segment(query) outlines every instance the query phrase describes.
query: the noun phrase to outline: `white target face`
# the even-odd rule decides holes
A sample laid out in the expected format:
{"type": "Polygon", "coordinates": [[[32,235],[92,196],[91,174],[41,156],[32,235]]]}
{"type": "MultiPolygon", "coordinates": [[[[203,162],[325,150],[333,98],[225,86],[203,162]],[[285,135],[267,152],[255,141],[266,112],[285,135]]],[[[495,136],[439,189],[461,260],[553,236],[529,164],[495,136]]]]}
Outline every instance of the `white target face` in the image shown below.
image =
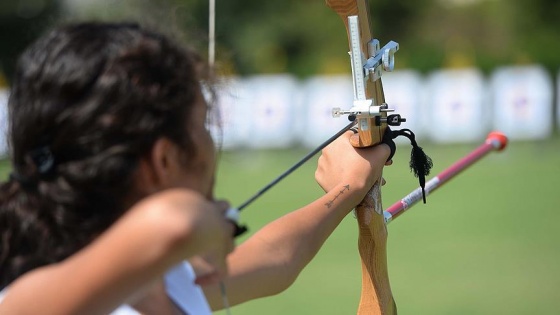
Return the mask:
{"type": "Polygon", "coordinates": [[[507,134],[510,139],[535,139],[548,137],[552,131],[553,86],[552,81],[542,67],[533,66],[535,67],[511,67],[498,69],[493,75],[491,82],[494,107],[493,116],[493,123],[495,128],[502,131],[507,134]]]}
{"type": "Polygon", "coordinates": [[[8,99],[9,93],[7,89],[1,89],[0,92],[0,157],[8,155],[8,138],[7,140],[8,132],[8,99]]]}
{"type": "Polygon", "coordinates": [[[471,142],[483,139],[488,129],[488,115],[491,106],[483,100],[487,92],[484,78],[478,70],[472,69],[464,70],[452,70],[438,71],[432,74],[428,80],[427,110],[430,127],[428,131],[431,139],[437,142],[447,143],[452,142],[471,142]]]}

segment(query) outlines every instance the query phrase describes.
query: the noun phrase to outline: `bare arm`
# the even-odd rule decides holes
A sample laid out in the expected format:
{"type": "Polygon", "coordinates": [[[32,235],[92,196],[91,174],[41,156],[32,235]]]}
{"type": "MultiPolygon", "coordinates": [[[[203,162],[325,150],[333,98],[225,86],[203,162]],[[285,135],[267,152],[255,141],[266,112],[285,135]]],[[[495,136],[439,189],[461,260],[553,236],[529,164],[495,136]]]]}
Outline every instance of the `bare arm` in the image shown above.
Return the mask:
{"type": "Polygon", "coordinates": [[[197,254],[206,253],[208,249],[214,249],[217,268],[225,273],[225,255],[231,251],[231,244],[224,242],[222,236],[231,235],[231,227],[223,218],[222,212],[198,194],[182,190],[175,190],[157,194],[140,203],[132,209],[106,232],[86,248],[63,262],[35,270],[23,276],[11,285],[5,299],[0,305],[0,314],[107,314],[125,301],[133,302],[135,295],[149,288],[152,283],[168,269],[182,260],[197,254]]]}
{"type": "MultiPolygon", "coordinates": [[[[316,177],[318,181],[327,193],[315,201],[268,224],[237,248],[228,256],[229,274],[225,281],[229,300],[232,305],[239,304],[252,299],[279,293],[291,285],[303,269],[317,253],[326,240],[342,220],[362,199],[374,182],[380,179],[382,168],[389,154],[389,147],[381,146],[371,149],[353,149],[349,142],[350,133],[347,133],[326,149],[320,159],[316,177]]],[[[212,309],[219,309],[223,307],[220,292],[216,286],[205,286],[204,289],[212,309]]]]}

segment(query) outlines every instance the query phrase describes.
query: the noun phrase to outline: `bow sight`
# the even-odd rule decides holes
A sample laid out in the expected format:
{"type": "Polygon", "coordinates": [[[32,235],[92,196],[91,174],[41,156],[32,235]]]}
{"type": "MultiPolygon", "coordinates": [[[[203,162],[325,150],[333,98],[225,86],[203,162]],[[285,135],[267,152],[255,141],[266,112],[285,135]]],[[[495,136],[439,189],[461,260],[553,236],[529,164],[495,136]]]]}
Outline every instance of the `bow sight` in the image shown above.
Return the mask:
{"type": "Polygon", "coordinates": [[[390,109],[386,103],[378,104],[375,99],[367,99],[365,92],[365,80],[371,80],[373,83],[381,78],[383,71],[392,72],[394,68],[394,55],[399,49],[399,43],[391,41],[381,48],[378,39],[373,39],[368,42],[368,60],[363,56],[360,43],[360,33],[358,16],[348,16],[348,28],[350,43],[350,52],[354,92],[354,100],[352,108],[345,110],[338,108],[333,108],[332,113],[334,118],[343,115],[356,116],[358,119],[358,124],[362,130],[367,130],[367,124],[361,121],[362,118],[370,118],[375,117],[376,126],[386,123],[390,125],[397,126],[406,121],[406,119],[397,114],[390,115],[386,118],[386,113],[395,111],[390,109]]]}

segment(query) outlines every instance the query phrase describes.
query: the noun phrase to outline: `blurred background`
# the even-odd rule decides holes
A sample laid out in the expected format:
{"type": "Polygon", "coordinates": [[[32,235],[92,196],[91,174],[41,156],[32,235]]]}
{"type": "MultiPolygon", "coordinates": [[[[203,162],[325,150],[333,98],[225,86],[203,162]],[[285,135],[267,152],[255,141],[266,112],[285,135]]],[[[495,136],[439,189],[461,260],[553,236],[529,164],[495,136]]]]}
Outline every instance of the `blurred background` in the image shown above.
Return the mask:
{"type": "MultiPolygon", "coordinates": [[[[427,0],[407,1],[371,0],[370,5],[374,34],[383,44],[393,39],[401,44],[396,57],[396,72],[383,75],[387,102],[409,120],[402,126],[417,132],[420,143],[434,160],[433,176],[483,142],[489,130],[500,129],[512,140],[505,152],[490,155],[436,193],[389,226],[389,269],[394,296],[401,314],[557,314],[560,304],[559,196],[560,178],[560,109],[560,2],[555,0],[427,0]]],[[[217,195],[239,204],[344,125],[346,119],[330,117],[332,107],[350,107],[352,96],[346,33],[341,20],[321,0],[297,1],[216,0],[216,63],[221,78],[220,95],[221,127],[213,130],[222,150],[218,175],[217,195]]],[[[208,0],[13,0],[0,2],[0,133],[5,134],[7,126],[6,103],[15,60],[22,50],[41,33],[61,23],[93,19],[108,21],[136,21],[175,36],[206,55],[208,50],[208,0]]],[[[354,314],[361,290],[356,221],[349,215],[292,287],[280,295],[234,307],[233,314],[354,314]]],[[[266,223],[322,195],[313,178],[315,163],[311,161],[249,207],[242,216],[253,232],[266,223]]],[[[385,169],[384,205],[388,207],[418,185],[407,168],[409,147],[400,142],[394,165],[385,169]]],[[[6,178],[10,168],[8,160],[0,160],[0,178],[6,178]]],[[[8,156],[7,139],[0,137],[0,155],[8,156]]]]}
{"type": "MultiPolygon", "coordinates": [[[[553,0],[519,0],[514,2],[502,0],[430,0],[404,1],[372,0],[370,4],[373,30],[382,43],[393,39],[401,44],[397,65],[400,69],[410,68],[425,73],[444,67],[477,67],[487,75],[498,66],[537,63],[546,68],[550,75],[557,74],[559,62],[560,2],[553,0]]],[[[270,73],[289,73],[301,78],[322,74],[348,73],[348,62],[346,52],[347,40],[338,20],[322,1],[297,1],[217,0],[216,13],[217,59],[222,68],[234,74],[247,75],[270,73]]],[[[5,75],[9,77],[13,69],[13,62],[21,49],[47,28],[65,21],[89,19],[135,20],[165,30],[176,30],[184,34],[192,44],[206,51],[208,28],[208,0],[12,0],[0,4],[0,15],[2,47],[0,58],[5,75]]]]}

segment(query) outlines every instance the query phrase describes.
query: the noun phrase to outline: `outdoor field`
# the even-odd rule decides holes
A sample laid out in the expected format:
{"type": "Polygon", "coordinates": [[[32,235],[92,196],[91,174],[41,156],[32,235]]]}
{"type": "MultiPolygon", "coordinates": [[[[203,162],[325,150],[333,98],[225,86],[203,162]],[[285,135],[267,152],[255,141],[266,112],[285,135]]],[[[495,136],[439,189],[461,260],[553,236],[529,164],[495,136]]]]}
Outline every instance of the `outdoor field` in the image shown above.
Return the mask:
{"type": "MultiPolygon", "coordinates": [[[[560,210],[560,138],[545,141],[529,142],[512,142],[504,152],[490,154],[428,197],[426,205],[418,204],[389,225],[388,261],[392,289],[400,314],[557,314],[560,307],[560,210]]],[[[350,215],[335,232],[316,258],[303,272],[291,288],[278,296],[264,299],[233,308],[233,314],[354,314],[359,300],[361,273],[357,248],[356,220],[350,215]]],[[[304,155],[306,151],[229,152],[222,155],[218,181],[217,194],[239,204],[304,155]]],[[[312,178],[317,160],[312,160],[245,210],[242,216],[253,232],[273,219],[314,199],[322,193],[312,178]]],[[[399,146],[393,165],[384,169],[387,183],[383,190],[384,207],[388,207],[419,185],[408,169],[409,146],[399,146]]],[[[474,143],[466,145],[425,145],[425,150],[434,160],[433,176],[479,145],[474,143]]]]}
{"type": "MultiPolygon", "coordinates": [[[[547,141],[512,142],[503,153],[492,153],[428,197],[427,205],[419,204],[389,225],[388,259],[392,289],[400,314],[557,314],[560,304],[560,231],[560,212],[557,208],[560,200],[560,139],[556,137],[547,141]]],[[[249,314],[354,314],[358,303],[360,288],[360,272],[357,248],[357,232],[355,220],[350,214],[335,232],[316,258],[303,272],[291,288],[278,296],[263,299],[231,309],[234,315],[249,314]]],[[[306,153],[304,149],[279,151],[247,151],[225,152],[221,154],[217,190],[217,195],[237,205],[270,181],[306,153]]],[[[242,219],[254,232],[270,221],[313,200],[322,193],[313,179],[315,158],[243,211],[242,219]]],[[[417,186],[417,181],[408,170],[409,146],[399,146],[393,165],[385,169],[387,184],[383,190],[384,206],[388,207],[417,186]]],[[[424,145],[425,150],[434,160],[433,176],[472,150],[478,143],[461,145],[424,145]]],[[[10,169],[4,160],[0,165],[0,177],[5,179],[10,169]]]]}

